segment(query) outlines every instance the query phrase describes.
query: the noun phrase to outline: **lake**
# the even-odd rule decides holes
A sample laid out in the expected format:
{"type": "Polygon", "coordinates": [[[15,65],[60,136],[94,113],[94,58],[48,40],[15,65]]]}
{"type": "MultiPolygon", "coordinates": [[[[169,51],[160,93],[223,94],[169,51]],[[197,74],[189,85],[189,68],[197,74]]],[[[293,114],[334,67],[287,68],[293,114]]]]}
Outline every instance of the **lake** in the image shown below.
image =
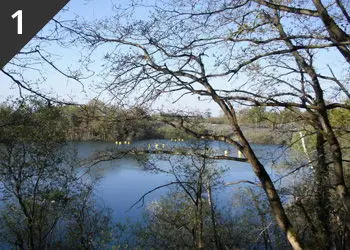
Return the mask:
{"type": "MultiPolygon", "coordinates": [[[[115,221],[124,222],[127,220],[134,221],[141,221],[143,212],[149,203],[155,201],[165,194],[169,191],[168,187],[157,190],[146,196],[145,205],[139,204],[130,209],[131,206],[146,192],[159,186],[174,181],[174,177],[165,173],[146,170],[142,163],[134,159],[128,157],[121,159],[99,163],[89,170],[89,174],[98,180],[95,191],[95,195],[97,203],[113,210],[112,215],[115,221]]],[[[229,186],[225,186],[224,183],[237,181],[241,180],[258,181],[249,164],[243,162],[219,160],[215,162],[216,167],[226,170],[222,177],[222,184],[217,187],[221,192],[215,192],[216,196],[214,197],[218,205],[224,205],[229,203],[235,190],[240,186],[248,185],[250,184],[244,184],[229,186]]],[[[275,180],[278,176],[278,171],[274,170],[271,163],[281,161],[281,156],[285,149],[283,146],[275,145],[253,145],[253,148],[257,155],[264,164],[268,166],[267,170],[275,180]]],[[[131,147],[131,145],[117,145],[113,143],[91,142],[82,142],[80,143],[74,143],[79,158],[85,158],[90,157],[93,153],[105,150],[118,149],[123,149],[123,147],[131,147]]],[[[166,147],[180,147],[189,145],[191,142],[174,142],[167,140],[150,140],[146,141],[133,142],[132,147],[143,148],[154,147],[155,144],[162,145],[166,147]]],[[[230,156],[237,156],[239,152],[233,147],[225,143],[216,141],[210,141],[209,145],[216,152],[223,155],[225,150],[229,151],[230,156]]],[[[157,162],[157,167],[165,169],[169,167],[169,162],[161,160],[157,160],[156,156],[150,156],[157,162]]],[[[283,186],[283,183],[278,184],[283,186]]]]}

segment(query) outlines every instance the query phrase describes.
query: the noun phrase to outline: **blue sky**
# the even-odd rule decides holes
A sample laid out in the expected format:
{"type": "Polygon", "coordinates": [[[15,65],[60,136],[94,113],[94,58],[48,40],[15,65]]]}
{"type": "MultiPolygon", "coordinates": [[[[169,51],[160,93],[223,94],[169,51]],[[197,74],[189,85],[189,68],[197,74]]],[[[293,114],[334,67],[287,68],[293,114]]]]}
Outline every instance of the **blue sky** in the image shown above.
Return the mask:
{"type": "MultiPolygon", "coordinates": [[[[64,77],[48,67],[45,68],[47,73],[46,78],[46,82],[38,85],[38,89],[56,96],[80,103],[85,103],[98,95],[98,91],[95,90],[93,86],[96,80],[93,78],[84,81],[84,87],[80,84],[64,77]]],[[[76,16],[82,17],[89,21],[107,17],[113,14],[112,7],[114,1],[118,4],[127,4],[129,1],[95,0],[71,0],[68,4],[65,9],[58,13],[56,17],[63,20],[73,18],[76,16]]],[[[220,115],[218,107],[210,101],[198,101],[197,97],[190,96],[186,96],[174,104],[173,101],[177,99],[177,95],[163,97],[152,106],[157,109],[161,108],[167,110],[171,110],[178,109],[204,112],[208,110],[214,115],[220,115]]],[[[80,55],[80,51],[72,49],[62,49],[55,45],[46,45],[46,50],[53,54],[55,59],[55,63],[63,69],[69,68],[73,69],[77,67],[77,61],[80,55]]],[[[17,86],[12,83],[6,76],[0,74],[1,87],[0,96],[0,101],[18,97],[19,92],[17,86]]],[[[104,55],[96,55],[96,70],[101,63],[98,62],[98,56],[102,57],[104,55]]],[[[109,97],[105,95],[99,96],[102,100],[108,101],[109,97]]],[[[145,15],[145,13],[139,12],[137,16],[145,15]]],[[[48,29],[50,23],[42,30],[48,29]]]]}
{"type": "MultiPolygon", "coordinates": [[[[93,87],[98,79],[92,77],[84,82],[84,88],[77,82],[67,79],[50,68],[44,68],[47,73],[47,78],[45,83],[39,85],[39,89],[50,92],[57,96],[72,100],[79,103],[85,103],[98,95],[98,91],[93,87]]],[[[63,19],[70,19],[76,16],[82,17],[89,21],[107,17],[113,14],[112,7],[114,1],[118,4],[127,4],[129,1],[95,0],[71,0],[66,9],[60,12],[56,18],[63,19]]],[[[178,102],[174,104],[172,103],[178,96],[174,95],[172,96],[166,96],[160,99],[154,104],[153,108],[163,108],[167,110],[180,109],[190,111],[205,111],[209,109],[213,115],[220,115],[219,108],[212,101],[199,101],[197,96],[190,95],[184,97],[178,102]]],[[[53,54],[56,64],[63,69],[69,68],[74,69],[78,67],[77,61],[81,52],[79,48],[62,49],[57,46],[47,44],[46,49],[53,54]]],[[[0,74],[1,87],[0,96],[0,101],[4,100],[10,96],[14,97],[18,96],[18,89],[13,85],[9,79],[0,74]]],[[[331,52],[321,56],[320,67],[327,72],[327,64],[340,65],[341,61],[338,52],[331,52]]],[[[94,69],[99,70],[102,63],[101,59],[104,55],[96,53],[94,69]]],[[[147,16],[146,10],[141,11],[135,16],[147,16]]],[[[103,95],[99,97],[103,100],[108,100],[109,96],[103,95]]],[[[218,80],[217,84],[228,84],[223,80],[218,80]]],[[[334,70],[338,70],[336,66],[334,70]]]]}

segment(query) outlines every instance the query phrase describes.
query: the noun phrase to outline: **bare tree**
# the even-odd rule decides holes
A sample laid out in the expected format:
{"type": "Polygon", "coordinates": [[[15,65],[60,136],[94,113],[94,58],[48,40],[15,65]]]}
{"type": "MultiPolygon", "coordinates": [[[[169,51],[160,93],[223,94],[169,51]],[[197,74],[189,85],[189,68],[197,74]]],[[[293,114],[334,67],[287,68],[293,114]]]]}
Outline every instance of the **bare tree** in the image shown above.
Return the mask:
{"type": "Polygon", "coordinates": [[[4,67],[0,69],[1,74],[4,80],[13,86],[18,89],[18,96],[24,99],[28,96],[36,96],[46,100],[48,104],[56,103],[72,105],[77,103],[70,99],[66,99],[54,93],[49,86],[53,78],[50,76],[55,75],[73,83],[79,84],[84,92],[84,85],[83,81],[93,75],[84,65],[79,65],[76,68],[69,65],[61,65],[58,61],[63,58],[58,54],[58,50],[65,51],[65,46],[64,44],[65,38],[62,34],[61,25],[61,21],[55,19],[50,21],[48,25],[41,31],[13,58],[4,67]]]}

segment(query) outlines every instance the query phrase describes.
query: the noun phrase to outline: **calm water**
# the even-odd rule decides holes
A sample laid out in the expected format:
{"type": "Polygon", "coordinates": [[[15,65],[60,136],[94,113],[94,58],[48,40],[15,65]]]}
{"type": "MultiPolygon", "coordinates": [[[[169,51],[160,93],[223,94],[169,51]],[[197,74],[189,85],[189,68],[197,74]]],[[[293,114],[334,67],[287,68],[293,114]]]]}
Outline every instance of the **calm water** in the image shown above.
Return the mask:
{"type": "MultiPolygon", "coordinates": [[[[124,221],[128,219],[132,221],[140,221],[144,210],[150,202],[155,201],[168,192],[170,188],[162,188],[146,196],[144,207],[140,205],[130,208],[144,193],[156,187],[167,183],[174,180],[174,177],[168,174],[146,170],[143,165],[136,160],[131,158],[124,158],[122,159],[100,163],[90,169],[89,174],[99,179],[97,183],[95,194],[97,203],[113,210],[113,216],[116,221],[124,221]]],[[[216,167],[227,169],[222,178],[223,183],[247,180],[258,182],[249,164],[240,162],[228,161],[215,161],[216,167]]],[[[127,145],[121,147],[111,143],[84,142],[74,144],[80,158],[90,157],[94,152],[125,147],[131,147],[127,145]]],[[[253,148],[260,159],[268,166],[272,166],[272,162],[278,160],[284,150],[283,147],[276,145],[254,145],[253,148]]],[[[215,192],[215,199],[219,205],[223,205],[228,204],[234,192],[238,187],[238,185],[230,186],[219,185],[220,192],[215,192]]],[[[185,146],[189,144],[185,142],[176,143],[165,140],[152,140],[133,143],[133,147],[147,148],[149,143],[152,147],[155,144],[170,146],[185,146]]],[[[237,156],[237,151],[229,145],[221,142],[211,141],[210,145],[214,150],[220,154],[224,154],[224,150],[228,150],[231,156],[237,156]]],[[[166,168],[170,166],[168,162],[159,160],[156,165],[160,168],[166,168]]],[[[267,170],[272,176],[277,178],[277,172],[270,167],[267,170]]],[[[250,184],[240,184],[240,186],[250,184]]]]}

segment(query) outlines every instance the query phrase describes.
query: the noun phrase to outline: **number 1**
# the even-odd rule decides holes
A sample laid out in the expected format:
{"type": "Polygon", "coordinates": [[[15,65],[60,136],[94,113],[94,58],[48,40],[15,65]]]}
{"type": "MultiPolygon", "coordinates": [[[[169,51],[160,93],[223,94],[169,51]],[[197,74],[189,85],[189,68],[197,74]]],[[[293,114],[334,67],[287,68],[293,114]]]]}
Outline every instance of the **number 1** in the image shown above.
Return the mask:
{"type": "Polygon", "coordinates": [[[22,10],[19,10],[13,14],[12,17],[13,19],[18,18],[17,21],[17,34],[22,34],[23,31],[22,18],[23,20],[22,15],[22,10]]]}

